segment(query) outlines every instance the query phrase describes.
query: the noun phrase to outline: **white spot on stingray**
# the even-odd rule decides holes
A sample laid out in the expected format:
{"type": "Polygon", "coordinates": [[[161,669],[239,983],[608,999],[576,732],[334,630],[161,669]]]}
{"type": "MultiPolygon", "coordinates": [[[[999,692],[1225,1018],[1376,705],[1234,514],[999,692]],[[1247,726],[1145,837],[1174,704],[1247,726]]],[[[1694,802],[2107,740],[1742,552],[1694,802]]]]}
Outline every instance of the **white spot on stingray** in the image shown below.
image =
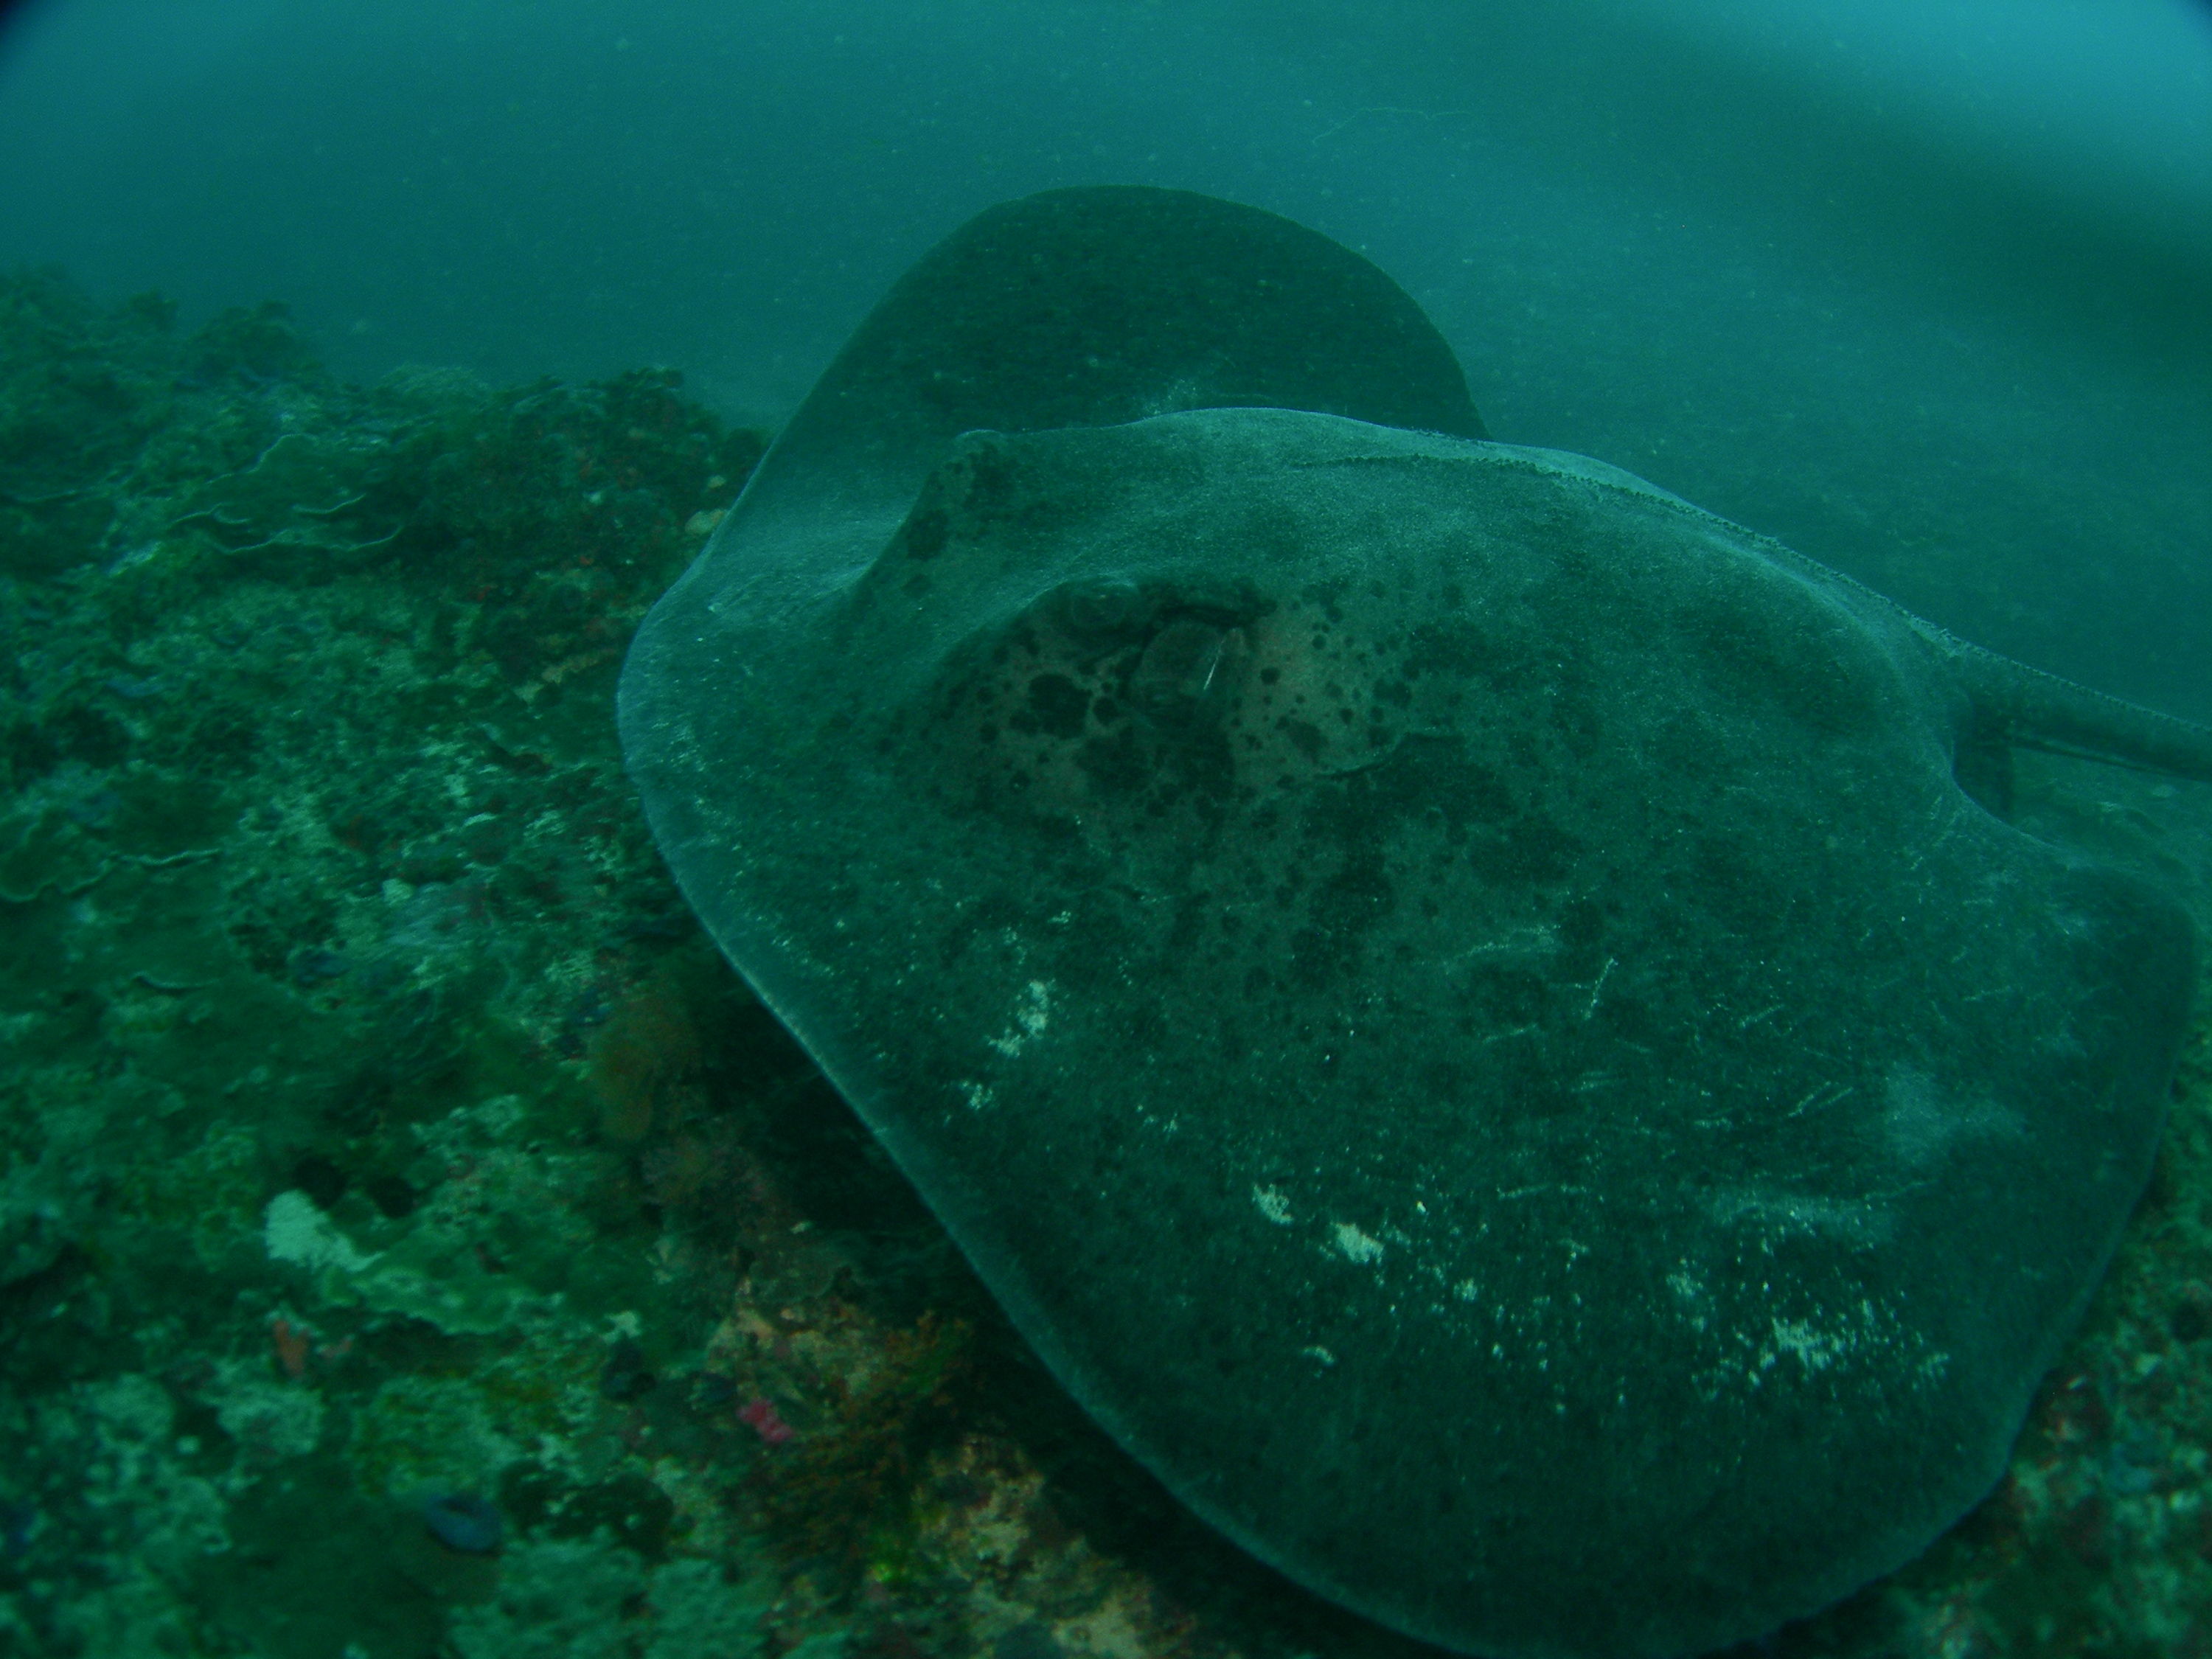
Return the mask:
{"type": "Polygon", "coordinates": [[[1770,1345],[1760,1357],[1760,1369],[1769,1368],[1784,1355],[1796,1359],[1808,1373],[1825,1370],[1856,1345],[1848,1335],[1825,1332],[1806,1321],[1775,1319],[1771,1323],[1770,1345]]]}
{"type": "Polygon", "coordinates": [[[1735,1351],[1692,1378],[1701,1397],[1711,1401],[1730,1389],[1759,1389],[1771,1378],[1792,1376],[1784,1360],[1795,1360],[1799,1377],[1877,1364],[1909,1366],[1908,1379],[1920,1387],[1932,1386],[1950,1368],[1949,1352],[1930,1347],[1923,1334],[1899,1318],[1894,1308],[1863,1298],[1855,1308],[1838,1308],[1771,1316],[1764,1334],[1745,1328],[1719,1334],[1723,1347],[1735,1351]]]}
{"type": "Polygon", "coordinates": [[[1986,1100],[1961,1100],[1946,1096],[1927,1073],[1902,1064],[1891,1068],[1884,1082],[1883,1127],[1893,1152],[1908,1165],[1921,1169],[1940,1159],[1960,1139],[2016,1138],[2024,1132],[2020,1115],[1986,1100]]]}
{"type": "Polygon", "coordinates": [[[1253,1200],[1263,1216],[1270,1222],[1280,1225],[1291,1225],[1293,1218],[1290,1203],[1279,1189],[1272,1186],[1263,1188],[1255,1183],[1252,1188],[1253,1200]]]}
{"type": "Polygon", "coordinates": [[[1878,1201],[1799,1195],[1780,1188],[1732,1188],[1716,1192],[1706,1200],[1708,1213],[1723,1224],[1751,1221],[1778,1233],[1832,1237],[1861,1246],[1885,1243],[1894,1229],[1895,1215],[1878,1201]]]}
{"type": "Polygon", "coordinates": [[[1048,1028],[1051,1008],[1051,987],[1047,981],[1034,979],[1027,983],[1022,1001],[1015,1008],[1008,1030],[1000,1036],[988,1040],[989,1045],[1010,1059],[1018,1055],[1034,1040],[1048,1028]]]}
{"type": "Polygon", "coordinates": [[[1693,1330],[1703,1332],[1708,1326],[1711,1299],[1707,1286],[1684,1267],[1668,1275],[1666,1283],[1682,1305],[1683,1317],[1693,1330]]]}
{"type": "Polygon", "coordinates": [[[1310,1346],[1300,1350],[1302,1355],[1314,1359],[1325,1368],[1334,1366],[1337,1362],[1336,1358],[1331,1351],[1322,1346],[1310,1346]]]}
{"type": "Polygon", "coordinates": [[[1356,1263],[1370,1265],[1381,1261],[1386,1248],[1382,1241],[1369,1235],[1352,1224],[1341,1222],[1333,1224],[1334,1243],[1345,1257],[1356,1263]]]}
{"type": "Polygon", "coordinates": [[[972,1080],[960,1082],[957,1086],[965,1097],[966,1103],[971,1110],[982,1111],[994,1103],[994,1091],[989,1085],[972,1080]]]}

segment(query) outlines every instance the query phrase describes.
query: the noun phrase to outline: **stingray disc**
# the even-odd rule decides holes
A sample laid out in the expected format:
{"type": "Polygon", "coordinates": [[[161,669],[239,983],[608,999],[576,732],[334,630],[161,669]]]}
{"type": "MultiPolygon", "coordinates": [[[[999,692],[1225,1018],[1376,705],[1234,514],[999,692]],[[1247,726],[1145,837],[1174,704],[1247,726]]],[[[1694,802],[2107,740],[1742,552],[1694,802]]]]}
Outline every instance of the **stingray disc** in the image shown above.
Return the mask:
{"type": "Polygon", "coordinates": [[[1388,280],[1329,242],[1253,210],[1164,191],[1069,191],[994,210],[928,258],[860,331],[702,559],[642,629],[623,683],[623,739],[662,848],[714,938],[883,1139],[1045,1360],[1097,1419],[1207,1520],[1304,1584],[1406,1632],[1485,1655],[1666,1656],[1758,1634],[1907,1560],[1984,1492],[2147,1176],[2191,978],[2191,934],[2171,902],[1992,817],[1954,777],[1967,696],[1933,631],[1771,544],[1596,462],[1484,442],[1448,352],[1388,280]]]}

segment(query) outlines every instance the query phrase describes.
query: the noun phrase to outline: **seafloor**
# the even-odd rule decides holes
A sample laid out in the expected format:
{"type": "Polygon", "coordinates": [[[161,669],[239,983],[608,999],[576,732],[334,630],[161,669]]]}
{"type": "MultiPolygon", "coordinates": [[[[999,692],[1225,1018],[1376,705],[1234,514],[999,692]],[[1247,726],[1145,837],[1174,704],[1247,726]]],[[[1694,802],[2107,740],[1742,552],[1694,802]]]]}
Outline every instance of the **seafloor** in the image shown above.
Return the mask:
{"type": "MultiPolygon", "coordinates": [[[[408,371],[368,390],[334,383],[276,307],[228,313],[183,337],[156,297],[98,307],[54,273],[0,280],[0,1655],[359,1659],[708,1659],[1413,1655],[1426,1652],[1305,1597],[1212,1539],[1105,1443],[1040,1373],[866,1133],[703,940],[659,866],[618,763],[611,697],[627,634],[733,497],[762,444],[684,398],[673,373],[495,390],[461,374],[408,371]]],[[[1756,1649],[1768,1655],[2186,1656],[2212,1650],[2212,1048],[2199,1023],[2154,1187],[1996,1493],[1920,1563],[1756,1649]]],[[[2212,789],[2048,760],[2022,771],[2021,821],[2134,862],[2182,895],[2212,934],[2212,789]]]]}

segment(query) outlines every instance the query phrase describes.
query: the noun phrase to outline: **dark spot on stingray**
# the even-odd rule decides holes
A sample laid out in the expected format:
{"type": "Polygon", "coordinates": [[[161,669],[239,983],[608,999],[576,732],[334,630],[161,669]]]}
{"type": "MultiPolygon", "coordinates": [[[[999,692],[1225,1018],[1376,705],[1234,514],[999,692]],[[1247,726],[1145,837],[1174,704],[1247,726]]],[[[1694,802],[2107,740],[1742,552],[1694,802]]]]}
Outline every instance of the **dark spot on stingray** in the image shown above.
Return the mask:
{"type": "Polygon", "coordinates": [[[986,518],[1006,504],[1010,497],[1014,470],[1012,451],[997,432],[975,432],[963,453],[951,465],[950,490],[968,510],[986,518]]]}
{"type": "Polygon", "coordinates": [[[1083,744],[1077,757],[1077,765],[1103,796],[1126,796],[1142,791],[1153,776],[1152,763],[1133,732],[1125,730],[1109,736],[1097,738],[1083,744]]]}
{"type": "Polygon", "coordinates": [[[933,507],[919,511],[910,517],[901,532],[900,541],[908,556],[916,560],[932,560],[944,550],[949,533],[949,517],[944,508],[933,507]]]}
{"type": "Polygon", "coordinates": [[[1213,915],[1212,895],[1204,892],[1193,892],[1183,896],[1178,900],[1174,917],[1164,943],[1167,950],[1172,955],[1188,951],[1197,943],[1213,915]]]}
{"type": "Polygon", "coordinates": [[[1563,681],[1552,685],[1546,714],[1571,758],[1587,762],[1596,757],[1606,739],[1607,721],[1596,700],[1581,684],[1563,681]]]}
{"type": "Polygon", "coordinates": [[[1606,909],[1602,904],[1591,897],[1576,896],[1558,906],[1552,921],[1561,950],[1565,952],[1571,972],[1580,972],[1583,967],[1595,963],[1607,932],[1606,909]]]}
{"type": "Polygon", "coordinates": [[[1480,1025],[1487,1029],[1510,1032],[1532,1024],[1540,1019],[1551,999],[1551,981],[1533,969],[1484,965],[1469,969],[1465,977],[1467,999],[1479,1012],[1480,1025]]]}
{"type": "Polygon", "coordinates": [[[1480,672],[1495,681],[1510,671],[1499,647],[1486,641],[1475,628],[1456,623],[1422,622],[1411,628],[1402,662],[1407,674],[1437,673],[1460,675],[1480,672]]]}
{"type": "Polygon", "coordinates": [[[1018,729],[1062,738],[1073,738],[1083,735],[1091,702],[1089,696],[1064,675],[1046,672],[1030,680],[1023,708],[1010,721],[1018,729]]]}
{"type": "Polygon", "coordinates": [[[1486,882],[1522,886],[1556,883],[1569,875],[1581,844],[1544,811],[1531,809],[1509,819],[1501,830],[1477,832],[1468,837],[1466,857],[1471,867],[1486,882]]]}
{"type": "Polygon", "coordinates": [[[621,690],[625,755],[671,869],[717,941],[896,1156],[1046,1364],[1194,1510],[1291,1578],[1403,1632],[1493,1659],[1648,1659],[1758,1638],[1903,1564],[1985,1494],[2150,1169],[2195,974],[2193,935],[2172,896],[2002,821],[2003,756],[2031,745],[2212,779],[2212,734],[1966,647],[1861,586],[1595,459],[1488,441],[1447,345],[1387,276],[1327,239],[1259,210],[1171,191],[1058,191],[991,210],[922,258],[872,313],[793,418],[712,544],[637,632],[621,690]]]}

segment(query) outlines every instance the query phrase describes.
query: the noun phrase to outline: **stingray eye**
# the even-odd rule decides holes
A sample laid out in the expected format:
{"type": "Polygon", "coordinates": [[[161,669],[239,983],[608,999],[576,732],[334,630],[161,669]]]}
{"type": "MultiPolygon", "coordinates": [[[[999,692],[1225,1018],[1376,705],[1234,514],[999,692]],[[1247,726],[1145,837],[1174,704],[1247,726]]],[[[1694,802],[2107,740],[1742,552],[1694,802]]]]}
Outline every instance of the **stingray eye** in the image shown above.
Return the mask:
{"type": "Polygon", "coordinates": [[[1102,641],[1133,635],[1149,620],[1152,605],[1136,583],[1122,580],[1108,580],[1076,585],[1061,591],[1059,609],[1062,623],[1071,633],[1084,640],[1102,641]]]}
{"type": "Polygon", "coordinates": [[[1242,629],[1221,628],[1187,617],[1164,627],[1147,644],[1131,678],[1130,692],[1136,702],[1156,719],[1169,724],[1186,723],[1221,712],[1245,652],[1242,629]]]}

